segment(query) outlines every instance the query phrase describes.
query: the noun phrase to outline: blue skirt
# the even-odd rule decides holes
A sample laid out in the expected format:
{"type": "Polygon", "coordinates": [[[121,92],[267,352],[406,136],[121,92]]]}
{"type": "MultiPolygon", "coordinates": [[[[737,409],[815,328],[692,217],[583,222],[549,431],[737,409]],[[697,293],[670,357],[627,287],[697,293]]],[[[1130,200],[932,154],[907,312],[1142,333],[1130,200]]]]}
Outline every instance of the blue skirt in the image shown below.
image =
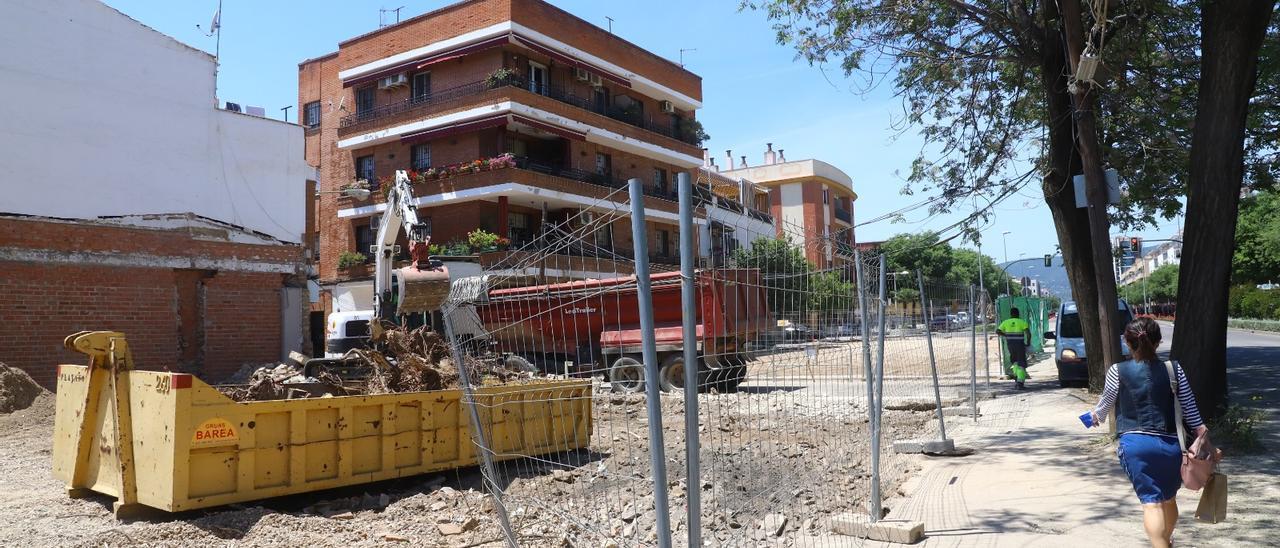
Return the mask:
{"type": "Polygon", "coordinates": [[[1176,438],[1136,432],[1128,432],[1120,435],[1117,453],[1122,466],[1129,478],[1138,497],[1143,504],[1158,503],[1174,498],[1181,486],[1181,452],[1176,438]]]}

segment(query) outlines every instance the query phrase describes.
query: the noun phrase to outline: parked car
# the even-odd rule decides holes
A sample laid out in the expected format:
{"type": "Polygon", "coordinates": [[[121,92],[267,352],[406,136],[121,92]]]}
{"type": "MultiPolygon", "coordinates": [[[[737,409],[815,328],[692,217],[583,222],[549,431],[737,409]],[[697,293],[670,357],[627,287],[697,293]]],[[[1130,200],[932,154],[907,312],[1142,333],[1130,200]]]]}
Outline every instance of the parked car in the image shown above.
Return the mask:
{"type": "Polygon", "coordinates": [[[793,323],[783,328],[784,340],[791,342],[806,342],[815,339],[809,328],[805,325],[793,323]]]}
{"type": "Polygon", "coordinates": [[[931,317],[929,327],[931,331],[939,332],[949,330],[951,326],[950,315],[938,314],[931,317]]]}
{"type": "MultiPolygon", "coordinates": [[[[1089,378],[1083,331],[1077,309],[1077,304],[1073,301],[1065,301],[1060,306],[1054,331],[1045,332],[1044,338],[1056,340],[1055,359],[1060,385],[1065,387],[1077,382],[1087,383],[1089,378]]],[[[1119,317],[1116,336],[1121,339],[1120,343],[1125,359],[1128,359],[1128,349],[1123,340],[1123,329],[1133,318],[1132,309],[1125,300],[1119,299],[1118,304],[1119,317]]]]}

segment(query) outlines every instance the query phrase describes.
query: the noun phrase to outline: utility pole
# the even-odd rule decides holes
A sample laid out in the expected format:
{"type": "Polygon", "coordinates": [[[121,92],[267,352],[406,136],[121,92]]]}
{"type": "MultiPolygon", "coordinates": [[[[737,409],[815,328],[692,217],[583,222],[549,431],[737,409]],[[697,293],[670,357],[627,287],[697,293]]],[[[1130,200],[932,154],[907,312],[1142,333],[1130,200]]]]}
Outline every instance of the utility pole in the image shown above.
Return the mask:
{"type": "MultiPolygon", "coordinates": [[[[1106,265],[1111,258],[1108,211],[1109,193],[1101,164],[1095,112],[1096,99],[1089,82],[1077,82],[1069,91],[1073,101],[1077,143],[1085,180],[1092,254],[1095,265],[1106,265]]],[[[1100,326],[1104,353],[1102,365],[1120,362],[1121,353],[1117,325],[1117,298],[1114,274],[1109,274],[1102,268],[1095,268],[1095,282],[1098,290],[1100,326]]],[[[1079,0],[1060,0],[1064,35],[1072,74],[1076,74],[1084,48],[1084,28],[1079,0]]],[[[1098,384],[1102,379],[1091,379],[1091,384],[1098,384]]]]}

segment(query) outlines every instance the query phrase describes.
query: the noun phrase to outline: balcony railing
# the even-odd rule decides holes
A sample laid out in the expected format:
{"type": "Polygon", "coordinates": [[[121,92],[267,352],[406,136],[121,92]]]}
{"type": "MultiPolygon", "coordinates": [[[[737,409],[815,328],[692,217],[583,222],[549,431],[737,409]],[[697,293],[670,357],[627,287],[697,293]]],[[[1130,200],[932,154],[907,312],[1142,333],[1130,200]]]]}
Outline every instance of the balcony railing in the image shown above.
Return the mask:
{"type": "Polygon", "coordinates": [[[836,206],[835,211],[835,215],[837,219],[842,221],[848,224],[852,224],[852,213],[848,210],[836,206]]]}
{"type": "Polygon", "coordinates": [[[531,86],[523,76],[508,76],[500,78],[493,78],[472,82],[392,103],[358,111],[341,118],[340,126],[344,128],[388,117],[420,107],[437,104],[482,93],[489,90],[507,87],[516,87],[586,110],[600,114],[615,120],[693,145],[699,145],[694,136],[681,131],[670,122],[642,115],[638,109],[627,109],[600,104],[591,97],[578,95],[570,89],[549,84],[531,86]]]}
{"type": "MultiPolygon", "coordinates": [[[[516,157],[516,167],[522,169],[615,189],[622,189],[627,187],[627,180],[608,174],[604,174],[572,168],[566,168],[547,162],[525,157],[516,157]]],[[[679,197],[653,185],[644,185],[643,190],[645,195],[673,201],[677,201],[679,197]]]]}

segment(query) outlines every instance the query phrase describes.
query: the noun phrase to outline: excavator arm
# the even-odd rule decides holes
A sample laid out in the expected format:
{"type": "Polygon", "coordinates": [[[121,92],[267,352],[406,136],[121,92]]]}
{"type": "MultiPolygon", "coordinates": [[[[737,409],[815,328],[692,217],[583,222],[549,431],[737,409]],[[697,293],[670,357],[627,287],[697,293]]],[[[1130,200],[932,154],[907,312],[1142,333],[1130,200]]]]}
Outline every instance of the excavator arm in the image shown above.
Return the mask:
{"type": "Polygon", "coordinates": [[[381,321],[393,322],[398,315],[433,311],[438,309],[449,293],[449,273],[442,263],[430,259],[428,250],[431,237],[429,227],[419,220],[414,202],[414,195],[407,173],[399,169],[387,194],[386,209],[379,226],[376,241],[369,251],[375,258],[375,284],[374,307],[375,324],[381,321]],[[407,267],[394,269],[394,260],[399,251],[396,241],[402,229],[408,235],[409,250],[413,263],[407,267]]]}

